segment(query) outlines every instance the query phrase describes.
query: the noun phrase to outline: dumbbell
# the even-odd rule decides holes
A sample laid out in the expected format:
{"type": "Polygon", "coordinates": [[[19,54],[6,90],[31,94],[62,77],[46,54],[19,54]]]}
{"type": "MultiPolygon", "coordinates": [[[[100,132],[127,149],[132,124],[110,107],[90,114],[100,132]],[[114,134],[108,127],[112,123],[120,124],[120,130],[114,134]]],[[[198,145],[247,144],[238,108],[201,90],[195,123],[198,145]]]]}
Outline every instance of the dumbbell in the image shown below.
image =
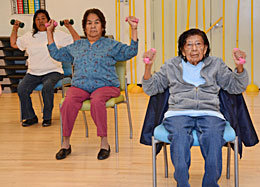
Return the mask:
{"type": "MultiPolygon", "coordinates": [[[[25,24],[22,22],[20,22],[19,25],[20,28],[23,28],[25,24]]],[[[12,19],[10,22],[11,25],[14,25],[15,23],[15,19],[12,19]]]]}
{"type": "MultiPolygon", "coordinates": [[[[239,61],[240,63],[238,64],[245,64],[246,62],[246,60],[244,58],[240,57],[239,56],[239,61]]],[[[238,48],[234,48],[235,51],[240,50],[238,48]]]]}
{"type": "MultiPolygon", "coordinates": [[[[151,64],[151,62],[149,58],[147,57],[143,59],[144,63],[147,64],[151,64]]],[[[151,48],[152,53],[153,52],[156,52],[156,49],[155,48],[151,48]]]]}
{"type": "MultiPolygon", "coordinates": [[[[45,23],[45,27],[47,27],[51,25],[49,23],[45,23]]],[[[58,24],[55,20],[54,23],[55,28],[58,24]]]]}
{"type": "MultiPolygon", "coordinates": [[[[133,22],[138,23],[139,21],[139,19],[137,17],[134,21],[133,19],[133,22]]],[[[128,17],[126,17],[125,19],[126,23],[128,21],[128,17]]]]}
{"type": "MultiPolygon", "coordinates": [[[[73,25],[74,23],[73,19],[70,19],[69,22],[70,25],[73,25]]],[[[64,20],[62,20],[61,22],[60,20],[60,25],[63,26],[64,24],[64,20]]]]}

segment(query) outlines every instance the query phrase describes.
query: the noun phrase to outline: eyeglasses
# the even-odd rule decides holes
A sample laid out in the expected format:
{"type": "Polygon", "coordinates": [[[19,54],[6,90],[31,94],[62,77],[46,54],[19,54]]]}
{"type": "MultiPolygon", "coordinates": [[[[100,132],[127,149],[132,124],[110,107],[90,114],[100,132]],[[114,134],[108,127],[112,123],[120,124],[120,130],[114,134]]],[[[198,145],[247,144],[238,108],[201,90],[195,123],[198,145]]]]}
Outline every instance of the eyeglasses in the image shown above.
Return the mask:
{"type": "Polygon", "coordinates": [[[193,45],[194,46],[199,49],[200,47],[201,49],[204,45],[204,43],[200,42],[195,42],[197,43],[192,44],[194,43],[186,43],[185,46],[187,49],[193,49],[193,45]]]}

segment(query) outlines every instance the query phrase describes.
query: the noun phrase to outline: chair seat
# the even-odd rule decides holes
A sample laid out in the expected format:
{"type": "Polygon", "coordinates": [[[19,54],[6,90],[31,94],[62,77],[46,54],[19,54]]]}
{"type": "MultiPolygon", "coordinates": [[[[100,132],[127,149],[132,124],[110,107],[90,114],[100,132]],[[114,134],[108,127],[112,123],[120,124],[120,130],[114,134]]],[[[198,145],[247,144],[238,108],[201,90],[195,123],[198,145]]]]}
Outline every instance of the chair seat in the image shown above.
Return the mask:
{"type": "MultiPolygon", "coordinates": [[[[112,98],[107,101],[106,104],[106,108],[110,108],[116,106],[114,105],[122,102],[124,102],[124,95],[120,95],[119,97],[112,98]]],[[[81,109],[79,110],[84,111],[89,111],[90,109],[90,100],[85,100],[87,101],[84,101],[81,109]]],[[[62,104],[64,100],[64,99],[63,97],[60,103],[61,106],[62,104]]]]}
{"type": "MultiPolygon", "coordinates": [[[[54,88],[56,89],[57,88],[61,88],[63,83],[63,85],[70,84],[71,82],[71,78],[70,77],[66,77],[62,79],[57,82],[54,88]]],[[[37,91],[41,91],[43,87],[43,84],[40,84],[33,90],[37,91]]]]}
{"type": "MultiPolygon", "coordinates": [[[[169,142],[168,137],[169,133],[162,124],[161,124],[155,128],[154,133],[154,138],[157,140],[159,140],[166,143],[170,143],[170,140],[169,142]]],[[[226,121],[226,125],[224,133],[224,138],[226,142],[234,141],[236,137],[236,135],[234,129],[233,129],[228,121],[226,121]]],[[[193,130],[192,132],[194,140],[193,145],[194,146],[199,146],[199,143],[198,138],[196,132],[196,130],[193,130]]]]}

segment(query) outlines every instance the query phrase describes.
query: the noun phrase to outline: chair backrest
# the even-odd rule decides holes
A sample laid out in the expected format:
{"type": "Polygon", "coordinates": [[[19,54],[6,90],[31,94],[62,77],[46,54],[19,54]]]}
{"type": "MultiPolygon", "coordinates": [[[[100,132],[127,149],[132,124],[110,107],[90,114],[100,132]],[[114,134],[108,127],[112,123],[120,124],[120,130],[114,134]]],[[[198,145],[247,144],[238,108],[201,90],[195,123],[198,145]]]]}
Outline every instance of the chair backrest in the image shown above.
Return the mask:
{"type": "Polygon", "coordinates": [[[67,62],[63,62],[62,65],[62,66],[64,73],[65,78],[67,76],[71,76],[72,74],[72,64],[67,62]]]}
{"type": "Polygon", "coordinates": [[[116,63],[116,72],[118,76],[120,83],[120,88],[121,92],[123,90],[125,90],[125,83],[126,67],[126,61],[120,61],[116,63]]]}

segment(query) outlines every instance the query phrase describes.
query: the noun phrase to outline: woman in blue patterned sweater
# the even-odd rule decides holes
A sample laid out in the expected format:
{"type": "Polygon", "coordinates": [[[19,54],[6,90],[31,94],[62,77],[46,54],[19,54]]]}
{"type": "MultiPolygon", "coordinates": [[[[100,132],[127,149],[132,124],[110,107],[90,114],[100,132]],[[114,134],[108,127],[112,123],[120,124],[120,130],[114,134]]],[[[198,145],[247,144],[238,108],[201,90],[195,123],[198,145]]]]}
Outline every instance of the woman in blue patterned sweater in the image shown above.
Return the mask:
{"type": "Polygon", "coordinates": [[[138,50],[137,27],[136,18],[131,16],[127,18],[132,30],[132,38],[130,46],[121,43],[112,39],[105,38],[106,21],[102,12],[97,9],[88,9],[83,16],[82,24],[83,30],[87,38],[82,40],[76,32],[71,32],[75,42],[72,44],[62,48],[58,49],[53,38],[54,20],[50,20],[50,25],[47,29],[48,39],[48,47],[50,54],[53,58],[62,62],[72,62],[74,66],[74,75],[72,79],[72,85],[67,92],[65,99],[61,108],[63,127],[63,142],[60,150],[56,155],[56,159],[63,159],[71,153],[70,137],[71,135],[75,120],[84,100],[89,99],[91,100],[91,115],[97,127],[97,135],[101,137],[100,150],[97,157],[100,160],[108,158],[110,154],[110,148],[107,137],[107,114],[105,104],[111,97],[116,97],[120,95],[120,85],[115,66],[118,61],[125,61],[137,55],[138,50]]]}

